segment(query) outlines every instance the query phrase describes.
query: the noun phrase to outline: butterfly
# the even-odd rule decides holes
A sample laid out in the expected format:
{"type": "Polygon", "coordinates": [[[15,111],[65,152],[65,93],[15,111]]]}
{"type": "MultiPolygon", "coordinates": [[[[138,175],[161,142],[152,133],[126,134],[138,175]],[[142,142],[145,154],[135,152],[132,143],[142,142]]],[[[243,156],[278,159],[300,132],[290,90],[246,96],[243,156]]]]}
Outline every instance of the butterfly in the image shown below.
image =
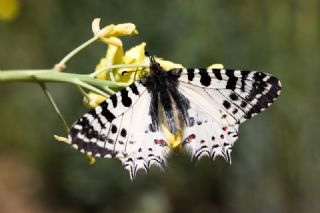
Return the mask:
{"type": "Polygon", "coordinates": [[[149,55],[150,61],[150,70],[149,74],[111,96],[105,101],[79,118],[72,126],[69,135],[72,146],[82,152],[95,157],[112,158],[119,158],[132,180],[140,168],[146,171],[153,165],[158,165],[161,169],[165,168],[168,156],[172,148],[164,132],[163,125],[172,135],[181,134],[182,138],[180,146],[185,149],[191,154],[192,158],[197,160],[207,155],[213,159],[221,155],[225,160],[231,163],[231,153],[233,144],[238,138],[238,129],[240,124],[268,108],[277,98],[280,94],[281,84],[277,78],[269,74],[256,71],[233,70],[225,69],[196,69],[178,68],[165,71],[153,57],[149,55]]]}

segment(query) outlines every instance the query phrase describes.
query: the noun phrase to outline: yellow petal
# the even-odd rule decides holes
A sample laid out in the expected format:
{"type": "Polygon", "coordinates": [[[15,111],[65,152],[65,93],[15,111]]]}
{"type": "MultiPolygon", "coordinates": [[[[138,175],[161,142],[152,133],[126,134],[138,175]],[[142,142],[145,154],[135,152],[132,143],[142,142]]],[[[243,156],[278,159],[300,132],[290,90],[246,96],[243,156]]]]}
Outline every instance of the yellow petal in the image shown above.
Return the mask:
{"type": "Polygon", "coordinates": [[[218,69],[223,69],[224,68],[223,64],[213,64],[211,65],[207,68],[218,69]]]}
{"type": "Polygon", "coordinates": [[[95,36],[100,30],[100,24],[101,18],[95,18],[92,22],[92,30],[95,36]]]}
{"type": "Polygon", "coordinates": [[[165,125],[163,125],[163,123],[161,127],[164,134],[169,144],[168,144],[170,149],[176,149],[181,147],[182,143],[182,130],[181,130],[175,135],[172,134],[165,125]]]}
{"type": "MultiPolygon", "coordinates": [[[[125,53],[119,62],[114,61],[114,64],[140,64],[144,62],[145,56],[145,49],[146,43],[144,42],[132,48],[125,52],[125,53]]],[[[125,82],[129,83],[134,81],[136,76],[137,77],[141,77],[141,76],[143,72],[141,67],[136,67],[132,68],[128,68],[118,69],[113,72],[115,80],[119,82],[125,82]],[[142,71],[134,72],[130,73],[130,72],[123,74],[124,71],[138,71],[136,70],[140,70],[142,71]]]]}
{"type": "Polygon", "coordinates": [[[144,60],[146,56],[145,55],[145,49],[146,43],[144,42],[132,48],[125,52],[125,54],[123,58],[124,63],[127,64],[131,64],[140,63],[144,60]]]}
{"type": "MultiPolygon", "coordinates": [[[[120,39],[115,37],[111,37],[108,39],[111,39],[119,43],[121,43],[121,46],[115,46],[111,44],[108,45],[108,50],[107,48],[106,56],[100,60],[99,64],[96,66],[96,70],[100,70],[105,68],[114,64],[122,64],[124,63],[122,57],[123,59],[123,52],[122,43],[120,39]]],[[[98,74],[98,75],[95,77],[99,79],[110,80],[108,73],[106,71],[98,74]]],[[[113,72],[115,71],[111,71],[109,72],[113,72]]]]}
{"type": "Polygon", "coordinates": [[[106,97],[103,96],[95,93],[93,92],[89,92],[86,97],[85,95],[83,101],[85,106],[91,109],[92,108],[94,108],[101,104],[102,102],[106,100],[106,97]]]}
{"type": "Polygon", "coordinates": [[[121,40],[110,39],[112,38],[116,38],[114,37],[109,38],[105,37],[103,37],[99,39],[104,43],[119,47],[122,47],[122,43],[121,40]]]}
{"type": "Polygon", "coordinates": [[[109,34],[114,30],[114,26],[113,24],[103,27],[105,28],[100,29],[99,23],[100,25],[100,19],[95,19],[92,24],[92,28],[94,35],[100,38],[106,37],[110,37],[109,34]]]}
{"type": "Polygon", "coordinates": [[[131,23],[127,23],[115,25],[111,24],[106,26],[101,29],[100,26],[100,18],[97,18],[93,20],[92,25],[92,30],[95,36],[96,36],[102,39],[114,36],[134,35],[138,34],[138,32],[135,25],[131,23]]]}
{"type": "MultiPolygon", "coordinates": [[[[104,69],[106,66],[106,58],[102,58],[96,66],[96,70],[95,68],[96,72],[98,70],[104,69]]],[[[100,79],[109,80],[108,76],[106,71],[102,72],[100,72],[97,76],[96,74],[96,78],[100,79]]]]}
{"type": "Polygon", "coordinates": [[[170,61],[164,60],[160,58],[156,58],[156,60],[161,66],[163,68],[168,71],[169,70],[170,70],[174,68],[182,68],[184,67],[180,64],[177,64],[170,61]]]}
{"type": "Polygon", "coordinates": [[[121,44],[122,45],[118,46],[110,44],[108,45],[108,49],[106,55],[106,66],[110,66],[114,64],[122,64],[123,62],[123,52],[122,41],[118,38],[114,37],[110,37],[109,39],[121,44]]]}
{"type": "Polygon", "coordinates": [[[138,34],[138,30],[137,32],[136,27],[134,24],[130,23],[123,23],[125,24],[121,24],[115,25],[113,31],[109,33],[109,36],[117,36],[130,35],[134,35],[138,34]]]}

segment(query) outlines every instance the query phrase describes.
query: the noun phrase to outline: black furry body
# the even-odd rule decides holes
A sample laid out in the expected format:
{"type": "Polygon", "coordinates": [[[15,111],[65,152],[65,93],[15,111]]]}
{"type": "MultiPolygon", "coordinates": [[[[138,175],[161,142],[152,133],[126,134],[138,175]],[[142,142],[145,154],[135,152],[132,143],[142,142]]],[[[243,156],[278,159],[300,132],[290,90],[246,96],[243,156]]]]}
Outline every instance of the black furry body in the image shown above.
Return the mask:
{"type": "Polygon", "coordinates": [[[160,129],[160,123],[163,122],[167,126],[171,133],[176,134],[182,127],[181,125],[189,126],[189,121],[188,110],[190,106],[189,100],[182,94],[178,90],[178,78],[180,77],[180,73],[176,73],[176,69],[165,71],[158,63],[153,60],[151,60],[150,72],[149,76],[140,80],[147,89],[151,96],[151,102],[149,112],[153,123],[149,126],[149,130],[153,132],[160,129]],[[183,124],[180,123],[183,121],[183,124]]]}

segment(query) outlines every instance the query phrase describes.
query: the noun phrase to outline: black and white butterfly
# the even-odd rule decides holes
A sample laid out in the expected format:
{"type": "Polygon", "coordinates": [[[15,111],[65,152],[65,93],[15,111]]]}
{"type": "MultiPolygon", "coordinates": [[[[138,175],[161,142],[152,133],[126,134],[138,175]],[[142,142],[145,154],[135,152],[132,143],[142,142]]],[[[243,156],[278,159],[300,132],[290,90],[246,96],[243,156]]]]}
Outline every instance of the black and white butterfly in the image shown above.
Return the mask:
{"type": "Polygon", "coordinates": [[[135,82],[111,96],[99,106],[85,114],[74,123],[70,131],[70,135],[72,146],[84,153],[97,157],[110,158],[114,157],[120,159],[125,168],[129,171],[131,180],[135,177],[137,170],[142,169],[147,170],[154,164],[164,168],[166,164],[166,159],[170,151],[170,146],[160,126],[165,125],[172,134],[182,133],[182,147],[189,151],[194,159],[199,159],[204,156],[208,156],[214,159],[220,155],[231,163],[231,153],[233,144],[237,140],[239,124],[252,117],[269,107],[280,94],[281,86],[280,81],[272,75],[261,72],[223,69],[193,69],[179,68],[166,71],[156,62],[154,58],[150,57],[150,71],[148,76],[135,82]]]}

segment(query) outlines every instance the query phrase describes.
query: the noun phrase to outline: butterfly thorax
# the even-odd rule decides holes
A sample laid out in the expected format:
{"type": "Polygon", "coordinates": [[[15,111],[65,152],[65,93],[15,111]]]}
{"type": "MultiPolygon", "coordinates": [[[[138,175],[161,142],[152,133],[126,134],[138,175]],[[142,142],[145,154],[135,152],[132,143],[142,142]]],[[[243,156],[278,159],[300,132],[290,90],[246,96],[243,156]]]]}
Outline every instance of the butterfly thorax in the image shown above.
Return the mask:
{"type": "Polygon", "coordinates": [[[160,124],[164,124],[169,130],[172,134],[176,134],[182,129],[184,125],[188,125],[189,121],[188,110],[190,108],[190,104],[187,98],[178,91],[178,80],[179,76],[174,72],[165,70],[160,66],[161,65],[153,60],[150,69],[150,74],[146,78],[142,80],[143,83],[146,87],[151,96],[151,102],[149,112],[152,122],[149,126],[149,130],[153,132],[159,130],[160,124]]]}

